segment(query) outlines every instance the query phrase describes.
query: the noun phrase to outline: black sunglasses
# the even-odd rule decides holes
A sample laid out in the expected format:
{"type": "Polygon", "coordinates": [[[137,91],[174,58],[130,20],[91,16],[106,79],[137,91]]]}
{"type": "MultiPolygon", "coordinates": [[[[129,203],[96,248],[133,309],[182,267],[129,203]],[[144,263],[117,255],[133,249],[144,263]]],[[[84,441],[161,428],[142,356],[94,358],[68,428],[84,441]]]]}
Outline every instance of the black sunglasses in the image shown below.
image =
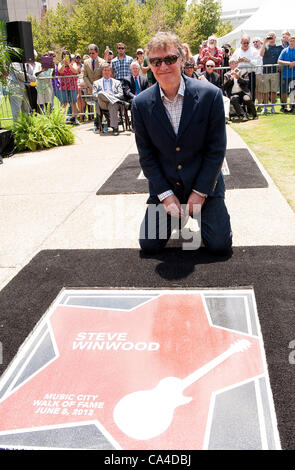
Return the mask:
{"type": "Polygon", "coordinates": [[[207,68],[214,68],[214,66],[212,65],[206,65],[207,68]]]}
{"type": "Polygon", "coordinates": [[[149,58],[149,61],[151,65],[156,67],[160,67],[163,61],[166,65],[171,65],[176,63],[176,62],[179,57],[179,55],[169,55],[163,58],[156,58],[158,57],[153,58],[149,58]]]}

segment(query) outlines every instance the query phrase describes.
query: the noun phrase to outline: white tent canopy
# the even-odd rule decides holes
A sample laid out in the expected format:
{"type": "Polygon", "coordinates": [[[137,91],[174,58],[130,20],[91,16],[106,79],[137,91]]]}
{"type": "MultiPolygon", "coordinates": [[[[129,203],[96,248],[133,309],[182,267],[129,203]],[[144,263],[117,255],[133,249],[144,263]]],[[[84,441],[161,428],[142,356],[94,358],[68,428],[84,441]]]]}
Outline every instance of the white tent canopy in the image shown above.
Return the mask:
{"type": "Polygon", "coordinates": [[[295,0],[286,0],[281,3],[276,0],[265,0],[258,10],[249,18],[229,33],[218,39],[218,45],[219,47],[228,42],[234,48],[238,47],[241,39],[244,34],[250,35],[251,40],[257,36],[263,40],[268,32],[275,32],[277,36],[277,43],[280,44],[281,33],[286,30],[295,33],[295,0]]]}

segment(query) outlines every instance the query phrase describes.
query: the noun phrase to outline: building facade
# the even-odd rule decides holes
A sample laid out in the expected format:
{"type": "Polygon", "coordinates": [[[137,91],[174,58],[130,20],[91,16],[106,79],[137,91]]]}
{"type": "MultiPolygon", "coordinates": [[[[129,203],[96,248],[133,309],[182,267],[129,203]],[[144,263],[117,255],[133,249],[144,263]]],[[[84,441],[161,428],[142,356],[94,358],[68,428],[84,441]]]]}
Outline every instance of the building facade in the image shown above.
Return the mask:
{"type": "Polygon", "coordinates": [[[230,10],[222,11],[221,18],[222,21],[230,21],[233,27],[237,27],[237,26],[245,21],[253,15],[258,9],[257,7],[252,7],[254,8],[239,8],[230,10]]]}
{"type": "Polygon", "coordinates": [[[74,4],[76,0],[0,0],[0,20],[5,21],[26,21],[29,15],[35,16],[39,20],[49,8],[55,9],[58,3],[67,5],[74,4]]]}

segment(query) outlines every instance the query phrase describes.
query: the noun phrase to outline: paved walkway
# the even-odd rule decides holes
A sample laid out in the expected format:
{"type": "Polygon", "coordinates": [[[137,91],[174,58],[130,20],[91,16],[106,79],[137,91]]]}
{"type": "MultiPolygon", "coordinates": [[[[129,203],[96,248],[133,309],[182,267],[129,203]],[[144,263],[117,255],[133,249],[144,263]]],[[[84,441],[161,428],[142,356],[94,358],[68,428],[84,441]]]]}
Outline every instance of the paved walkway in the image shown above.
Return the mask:
{"type": "MultiPolygon", "coordinates": [[[[131,132],[122,133],[117,137],[93,134],[91,124],[86,124],[74,129],[77,137],[75,146],[61,147],[38,152],[17,154],[11,158],[5,159],[0,168],[0,289],[6,284],[40,251],[46,249],[61,249],[138,248],[137,240],[139,225],[144,213],[147,194],[131,195],[97,196],[96,192],[129,153],[137,153],[134,136],[131,132]]],[[[254,155],[252,154],[269,184],[269,188],[228,190],[226,194],[226,200],[231,217],[235,246],[295,245],[295,214],[254,155]]],[[[242,139],[227,125],[228,141],[228,148],[241,148],[246,146],[242,139]]]]}

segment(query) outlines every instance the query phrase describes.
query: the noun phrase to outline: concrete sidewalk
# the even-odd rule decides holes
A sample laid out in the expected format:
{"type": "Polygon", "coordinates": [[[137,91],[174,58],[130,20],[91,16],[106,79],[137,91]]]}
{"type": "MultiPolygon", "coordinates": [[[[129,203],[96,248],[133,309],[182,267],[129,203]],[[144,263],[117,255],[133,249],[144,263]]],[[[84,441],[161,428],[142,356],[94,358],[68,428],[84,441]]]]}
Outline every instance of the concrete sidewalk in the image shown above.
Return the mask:
{"type": "MultiPolygon", "coordinates": [[[[66,249],[139,248],[137,240],[139,227],[146,208],[147,194],[104,196],[97,196],[96,192],[129,153],[137,153],[134,136],[132,132],[123,132],[118,136],[94,135],[91,124],[85,124],[74,130],[77,136],[75,145],[67,147],[60,147],[38,152],[17,154],[11,158],[5,159],[0,168],[0,235],[1,239],[0,254],[0,289],[6,284],[40,251],[46,249],[66,249]]],[[[253,156],[269,184],[269,188],[228,190],[226,194],[226,200],[232,223],[234,246],[295,245],[295,214],[252,152],[253,156]]],[[[242,139],[227,125],[228,148],[242,148],[246,146],[242,139]]]]}

